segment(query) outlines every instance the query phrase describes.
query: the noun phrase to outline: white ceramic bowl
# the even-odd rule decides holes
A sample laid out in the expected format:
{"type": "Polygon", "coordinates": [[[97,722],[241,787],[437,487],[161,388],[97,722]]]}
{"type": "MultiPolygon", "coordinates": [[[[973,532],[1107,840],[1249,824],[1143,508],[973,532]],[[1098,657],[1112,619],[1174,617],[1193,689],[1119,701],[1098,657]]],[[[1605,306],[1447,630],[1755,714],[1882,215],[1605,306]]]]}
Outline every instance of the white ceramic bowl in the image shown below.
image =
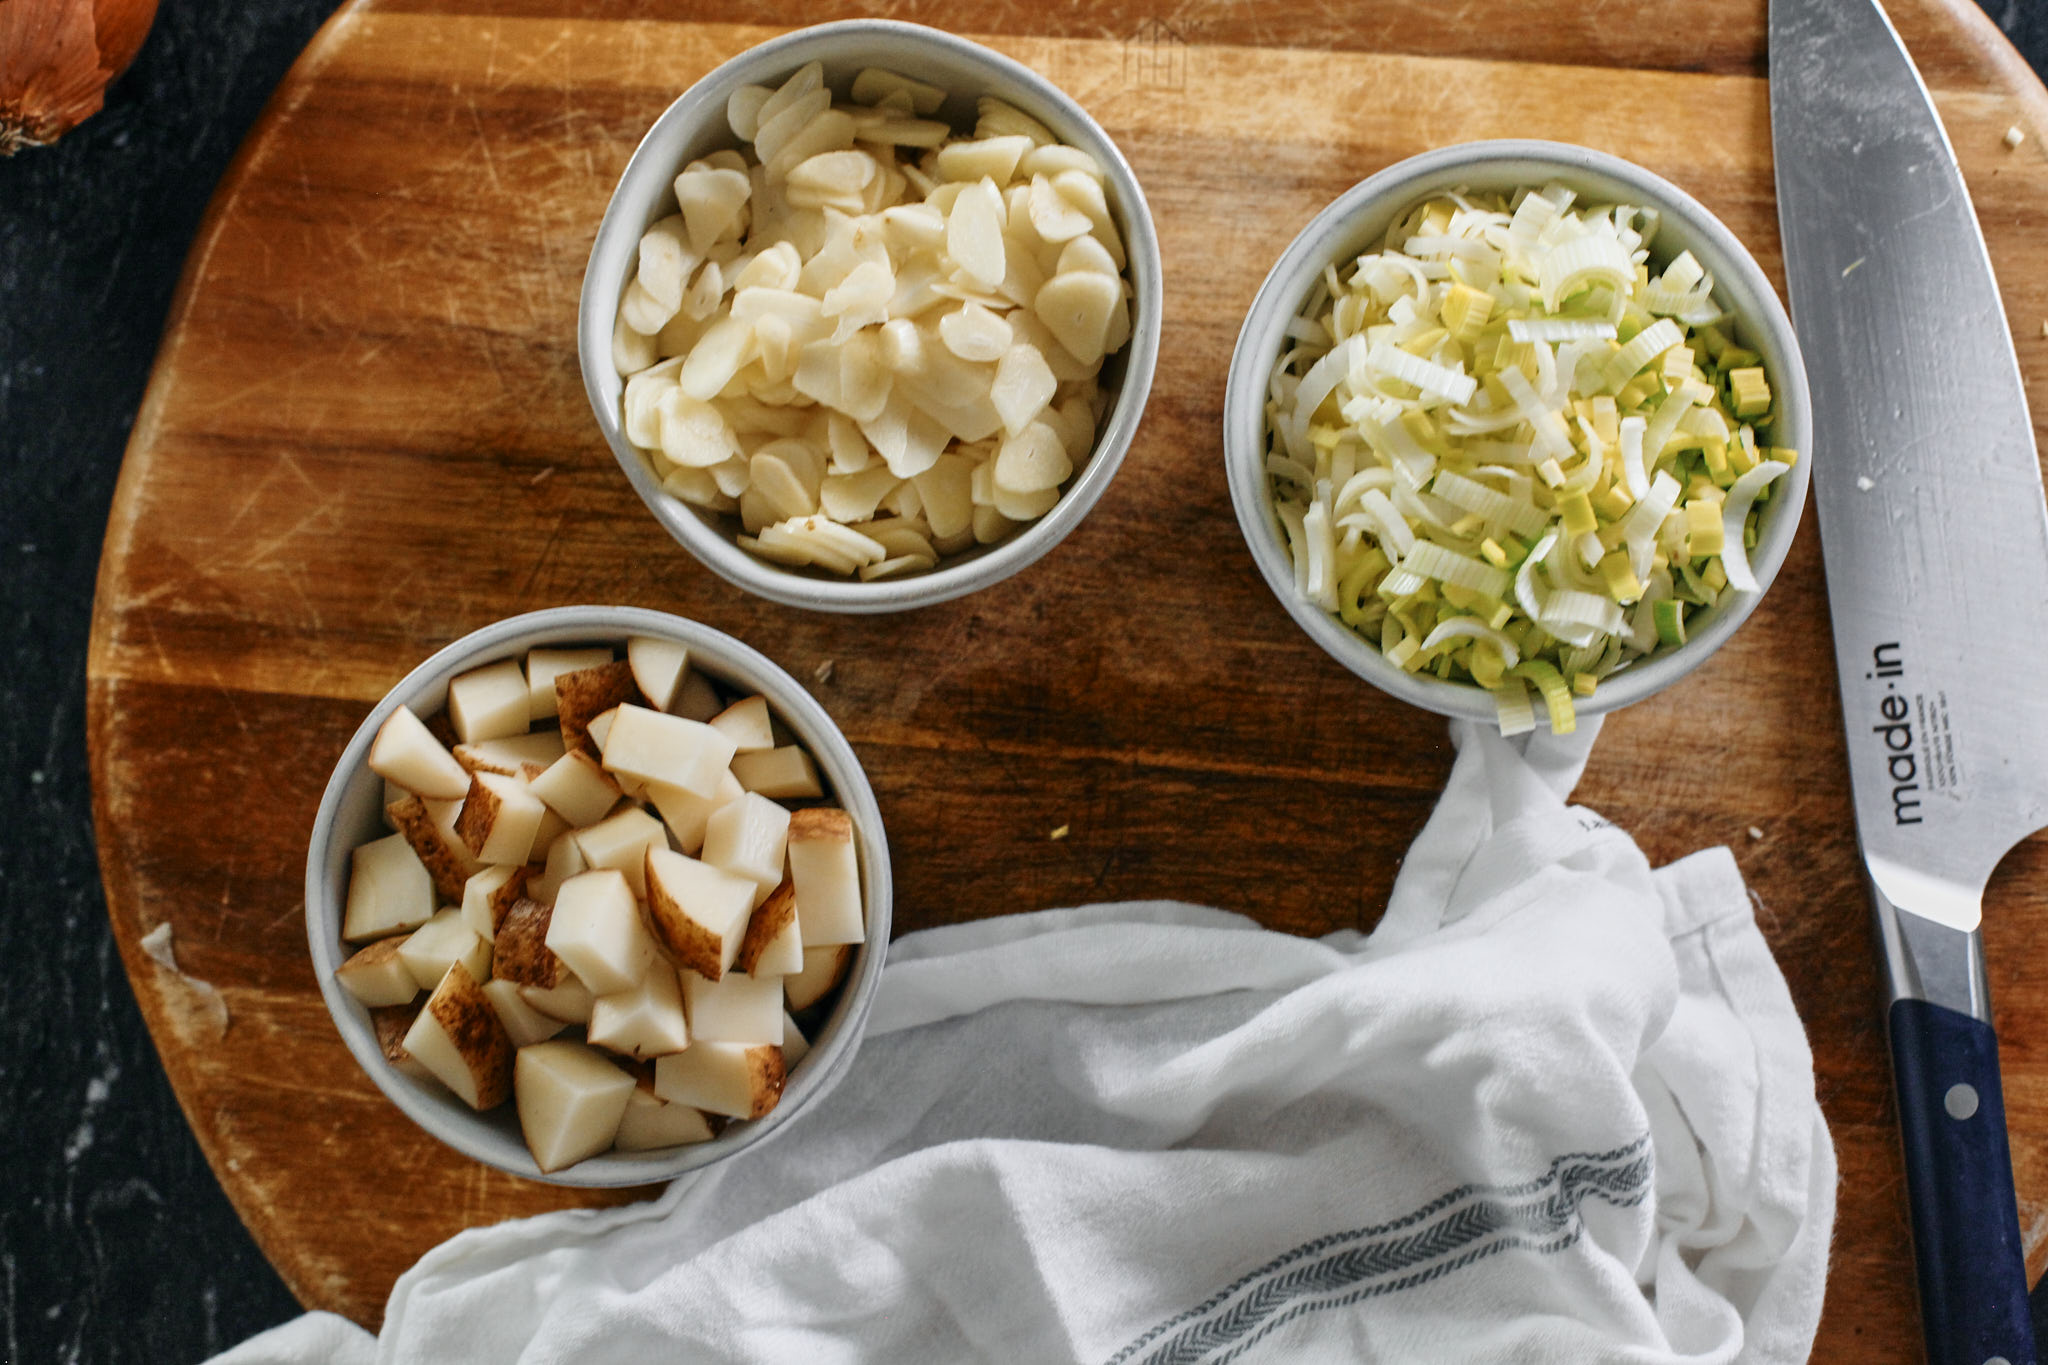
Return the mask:
{"type": "Polygon", "coordinates": [[[928,26],[881,20],[850,20],[799,30],[758,45],[716,68],[676,100],[651,127],[620,180],[594,242],[581,293],[577,340],[584,382],[597,422],[638,495],[673,537],[716,574],[741,587],[786,605],[856,614],[896,611],[947,601],[999,581],[1040,558],[1076,527],[1107,489],[1136,432],[1153,377],[1161,324],[1161,262],[1153,221],[1135,175],[1115,144],[1079,104],[1031,69],[979,45],[928,26]],[[813,570],[788,568],[754,557],[735,544],[738,518],[705,513],[667,493],[621,429],[622,379],[612,363],[611,340],[622,293],[637,264],[638,240],[650,224],[675,210],[672,180],[689,160],[738,143],[727,124],[726,103],[734,89],[749,84],[774,86],[814,59],[824,64],[826,85],[843,95],[854,74],[868,66],[883,67],[945,89],[950,96],[938,115],[958,128],[972,128],[976,98],[994,95],[1044,123],[1065,143],[1089,152],[1106,171],[1106,198],[1125,241],[1133,300],[1132,339],[1104,367],[1101,382],[1111,399],[1093,449],[1050,512],[997,543],[950,556],[927,575],[867,583],[813,570]]]}
{"type": "Polygon", "coordinates": [[[631,607],[571,606],[530,613],[494,623],[446,646],[412,671],[374,707],[346,748],[325,791],[310,840],[305,887],[307,930],[317,980],[336,1026],[354,1057],[386,1096],[424,1129],[466,1155],[514,1174],[562,1185],[614,1188],[663,1181],[736,1154],[794,1119],[808,1103],[837,1081],[857,1049],[890,938],[892,884],[887,842],[872,790],[850,745],[822,707],[789,675],[758,652],[717,630],[664,613],[631,607]],[[522,1140],[513,1104],[479,1114],[437,1084],[414,1081],[384,1059],[368,1011],[334,976],[347,953],[339,938],[353,847],[389,832],[381,823],[382,779],[367,768],[368,751],[378,729],[398,706],[409,705],[424,718],[444,707],[449,681],[461,672],[541,646],[622,643],[630,635],[661,636],[686,645],[692,668],[733,689],[765,695],[774,714],[813,756],[829,794],[849,812],[856,830],[868,933],[830,1014],[811,1042],[812,1050],[792,1072],[777,1107],[759,1120],[732,1123],[711,1142],[648,1152],[609,1152],[545,1175],[539,1171],[522,1140]]]}
{"type": "Polygon", "coordinates": [[[1714,215],[1682,190],[1639,166],[1591,149],[1541,141],[1498,140],[1452,146],[1405,159],[1358,184],[1317,215],[1281,255],[1251,306],[1234,351],[1225,400],[1224,447],[1228,482],[1242,533],[1267,584],[1296,622],[1338,662],[1391,695],[1442,714],[1491,721],[1497,713],[1492,696],[1477,685],[1408,672],[1385,660],[1378,647],[1296,593],[1291,559],[1264,468],[1268,444],[1264,407],[1271,370],[1287,344],[1283,333],[1328,263],[1346,263],[1375,248],[1398,214],[1432,194],[1460,188],[1490,191],[1560,182],[1578,191],[1582,202],[1639,204],[1657,208],[1663,221],[1650,249],[1657,268],[1688,248],[1715,280],[1716,295],[1733,309],[1737,341],[1762,355],[1779,411],[1770,444],[1799,449],[1803,457],[1777,483],[1759,518],[1758,543],[1749,556],[1761,591],[1747,595],[1727,594],[1713,609],[1687,616],[1687,643],[1638,661],[1603,680],[1594,697],[1574,699],[1580,715],[1598,714],[1644,699],[1695,669],[1741,625],[1768,589],[1791,546],[1807,495],[1813,446],[1810,396],[1797,338],[1774,290],[1746,249],[1714,215]]]}

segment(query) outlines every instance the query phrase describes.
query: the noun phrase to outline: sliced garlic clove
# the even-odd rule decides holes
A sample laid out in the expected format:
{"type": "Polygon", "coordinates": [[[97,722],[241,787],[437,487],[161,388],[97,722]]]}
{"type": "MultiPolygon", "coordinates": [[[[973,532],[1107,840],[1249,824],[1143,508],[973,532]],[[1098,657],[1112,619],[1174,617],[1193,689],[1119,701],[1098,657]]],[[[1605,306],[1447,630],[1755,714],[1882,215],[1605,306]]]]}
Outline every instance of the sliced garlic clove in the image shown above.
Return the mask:
{"type": "Polygon", "coordinates": [[[1040,174],[1033,177],[1030,190],[1029,215],[1031,223],[1041,240],[1047,243],[1063,243],[1090,232],[1091,219],[1059,191],[1053,178],[1040,174]]]}
{"type": "Polygon", "coordinates": [[[1022,431],[1046,409],[1056,393],[1057,382],[1042,352],[1028,341],[1019,340],[1006,350],[998,365],[989,394],[1006,433],[1013,436],[1022,431]]]}
{"type": "Polygon", "coordinates": [[[758,133],[761,110],[775,92],[764,86],[747,85],[736,89],[728,99],[727,108],[728,124],[735,136],[743,141],[751,142],[758,133]]]}
{"type": "Polygon", "coordinates": [[[1094,273],[1072,272],[1056,275],[1042,287],[1033,303],[1033,311],[1065,349],[1081,363],[1098,362],[1103,359],[1113,311],[1122,300],[1120,284],[1115,278],[1094,273]]]}
{"type": "Polygon", "coordinates": [[[705,257],[720,240],[738,231],[743,213],[751,194],[751,180],[745,172],[728,169],[714,169],[695,162],[673,182],[691,253],[699,257],[705,257]]]}
{"type": "Polygon", "coordinates": [[[959,267],[981,287],[992,290],[1002,282],[1008,270],[1002,228],[1005,215],[1000,195],[993,181],[985,178],[962,188],[955,198],[947,218],[947,251],[959,267]]]}
{"type": "Polygon", "coordinates": [[[1014,177],[1020,160],[1033,145],[1031,138],[1021,135],[984,137],[977,140],[953,142],[941,148],[934,161],[934,170],[941,181],[977,181],[987,177],[999,188],[1009,185],[1014,177]]]}
{"type": "Polygon", "coordinates": [[[939,334],[947,349],[960,358],[972,362],[996,362],[1002,358],[1013,342],[1014,331],[1003,318],[983,305],[971,302],[941,316],[938,326],[939,334]]]}
{"type": "Polygon", "coordinates": [[[690,249],[685,218],[679,213],[658,221],[649,227],[640,240],[636,281],[671,317],[680,308],[684,291],[699,262],[699,255],[690,249]]]}
{"type": "Polygon", "coordinates": [[[1054,490],[1072,474],[1073,466],[1057,433],[1043,422],[1032,422],[1021,432],[1003,441],[994,464],[993,475],[999,503],[1002,493],[1023,494],[1054,490]]]}

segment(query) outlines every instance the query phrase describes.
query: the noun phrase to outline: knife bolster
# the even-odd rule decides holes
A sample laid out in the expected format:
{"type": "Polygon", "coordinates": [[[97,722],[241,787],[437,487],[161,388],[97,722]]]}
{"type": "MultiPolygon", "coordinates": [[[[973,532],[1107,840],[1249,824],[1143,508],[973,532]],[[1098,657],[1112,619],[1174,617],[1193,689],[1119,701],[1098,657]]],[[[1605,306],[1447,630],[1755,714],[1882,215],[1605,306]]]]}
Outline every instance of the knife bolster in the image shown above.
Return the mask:
{"type": "Polygon", "coordinates": [[[1989,1025],[1992,1018],[1980,931],[1960,931],[1895,904],[1874,883],[1868,883],[1876,935],[1882,952],[1890,1001],[1919,999],[1989,1025]]]}

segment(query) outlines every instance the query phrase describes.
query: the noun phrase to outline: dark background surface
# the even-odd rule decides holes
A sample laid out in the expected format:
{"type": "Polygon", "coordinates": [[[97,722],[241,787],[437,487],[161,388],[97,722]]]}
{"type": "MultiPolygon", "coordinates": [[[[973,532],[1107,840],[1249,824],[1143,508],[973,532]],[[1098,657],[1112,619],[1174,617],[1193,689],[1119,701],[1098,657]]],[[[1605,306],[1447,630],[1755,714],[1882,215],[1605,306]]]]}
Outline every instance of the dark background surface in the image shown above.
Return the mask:
{"type": "MultiPolygon", "coordinates": [[[[179,271],[212,190],[272,89],[333,7],[333,0],[168,0],[133,68],[109,90],[106,109],[52,148],[30,150],[0,165],[0,640],[0,1066],[0,1362],[200,1360],[296,1313],[299,1308],[245,1233],[201,1157],[160,1068],[112,943],[95,863],[84,733],[85,663],[94,578],[110,499],[179,271]]],[[[2041,0],[1979,0],[2039,72],[2048,69],[2048,5],[2041,0]]]]}

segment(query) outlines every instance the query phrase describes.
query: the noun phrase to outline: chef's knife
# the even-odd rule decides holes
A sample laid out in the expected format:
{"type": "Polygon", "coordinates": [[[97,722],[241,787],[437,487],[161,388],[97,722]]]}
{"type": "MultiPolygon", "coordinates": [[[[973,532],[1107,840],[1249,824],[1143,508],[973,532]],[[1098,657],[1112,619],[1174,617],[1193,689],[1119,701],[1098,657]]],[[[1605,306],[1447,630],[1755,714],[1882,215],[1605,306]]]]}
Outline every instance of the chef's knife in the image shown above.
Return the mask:
{"type": "Polygon", "coordinates": [[[1779,214],[1793,314],[1814,395],[1812,484],[1819,515],[1857,826],[1890,987],[1888,1021],[1928,1357],[1938,1365],[2036,1361],[1980,933],[1982,890],[2002,855],[2048,820],[2048,507],[2016,357],[1985,247],[1950,145],[1917,72],[1875,0],[1770,0],[1770,94],[1779,214]]]}

